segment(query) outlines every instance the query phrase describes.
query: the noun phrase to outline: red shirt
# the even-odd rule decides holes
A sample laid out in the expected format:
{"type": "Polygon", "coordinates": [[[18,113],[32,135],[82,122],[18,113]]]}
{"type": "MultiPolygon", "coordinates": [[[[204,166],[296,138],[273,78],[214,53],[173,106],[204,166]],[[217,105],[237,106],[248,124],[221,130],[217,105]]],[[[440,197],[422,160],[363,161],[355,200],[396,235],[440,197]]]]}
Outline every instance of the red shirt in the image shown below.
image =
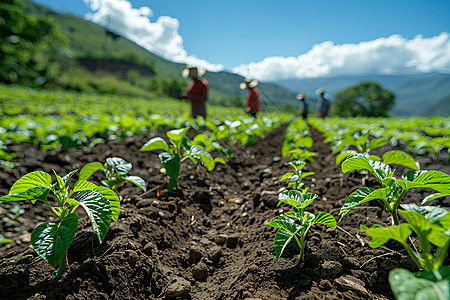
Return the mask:
{"type": "Polygon", "coordinates": [[[198,100],[190,99],[192,104],[197,104],[202,103],[207,101],[207,95],[209,86],[207,80],[203,78],[195,77],[193,77],[191,82],[187,89],[188,97],[189,99],[189,95],[205,95],[206,99],[204,100],[198,100]]]}
{"type": "Polygon", "coordinates": [[[255,113],[260,111],[260,107],[259,90],[255,87],[249,89],[249,93],[248,94],[246,107],[250,108],[249,113],[255,113]]]}

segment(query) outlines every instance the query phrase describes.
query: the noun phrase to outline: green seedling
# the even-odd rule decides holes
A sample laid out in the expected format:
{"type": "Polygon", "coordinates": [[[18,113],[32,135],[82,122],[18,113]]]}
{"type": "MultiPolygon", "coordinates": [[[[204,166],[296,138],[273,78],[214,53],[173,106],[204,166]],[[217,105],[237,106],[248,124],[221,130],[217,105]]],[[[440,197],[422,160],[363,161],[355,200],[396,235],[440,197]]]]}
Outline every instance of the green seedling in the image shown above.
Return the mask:
{"type": "Polygon", "coordinates": [[[415,274],[403,269],[394,269],[389,275],[389,281],[392,289],[397,299],[450,299],[450,268],[442,265],[445,260],[450,244],[450,215],[447,210],[433,206],[419,206],[412,204],[400,206],[404,209],[399,209],[399,213],[404,217],[408,223],[386,228],[378,225],[374,225],[369,228],[361,225],[361,230],[366,232],[372,239],[369,244],[372,248],[376,248],[391,239],[395,240],[402,245],[421,271],[415,274]],[[413,231],[418,238],[419,244],[419,249],[413,249],[406,241],[413,231]]]}
{"type": "Polygon", "coordinates": [[[308,189],[308,188],[303,189],[301,188],[305,185],[302,181],[302,179],[308,176],[310,176],[314,174],[314,172],[304,172],[303,169],[305,167],[306,163],[307,162],[299,160],[295,161],[292,161],[287,164],[294,168],[294,172],[288,172],[283,175],[281,179],[282,180],[287,180],[288,182],[288,187],[292,187],[296,190],[298,190],[302,192],[302,193],[306,193],[308,189]]]}
{"type": "Polygon", "coordinates": [[[112,190],[115,191],[121,186],[127,182],[131,182],[146,192],[146,185],[145,181],[141,178],[137,176],[129,176],[127,175],[132,168],[132,164],[121,158],[117,157],[111,157],[106,159],[106,162],[103,164],[99,162],[93,162],[86,165],[81,169],[79,176],[79,180],[88,180],[96,171],[101,170],[103,171],[106,177],[106,180],[102,180],[102,184],[103,184],[112,190]]]}
{"type": "Polygon", "coordinates": [[[348,157],[359,153],[364,155],[368,158],[372,160],[381,161],[381,158],[375,155],[370,155],[369,152],[373,149],[377,148],[389,143],[389,139],[385,138],[380,138],[369,140],[369,132],[368,132],[359,136],[349,135],[340,140],[334,141],[334,144],[332,154],[340,153],[336,157],[336,164],[340,164],[344,159],[348,157]],[[357,151],[348,149],[353,146],[357,151]]]}
{"type": "Polygon", "coordinates": [[[324,224],[332,228],[336,228],[336,219],[327,212],[320,212],[316,215],[306,211],[304,209],[318,197],[315,193],[309,193],[303,194],[301,191],[295,190],[285,191],[279,194],[279,198],[278,206],[282,203],[286,203],[293,206],[293,212],[288,212],[274,218],[265,224],[274,227],[279,228],[274,239],[274,246],[277,261],[279,259],[286,248],[294,238],[300,250],[298,261],[303,259],[307,241],[306,238],[308,232],[312,225],[317,224],[324,224]]]}
{"type": "Polygon", "coordinates": [[[361,230],[365,231],[372,239],[369,246],[376,248],[389,240],[387,239],[393,239],[399,242],[403,246],[419,268],[423,270],[432,271],[440,267],[443,263],[446,257],[450,244],[450,215],[447,210],[439,207],[431,206],[418,206],[413,204],[401,205],[403,209],[399,209],[399,213],[405,218],[408,223],[386,228],[378,225],[374,225],[368,229],[366,226],[361,225],[361,230]],[[413,250],[405,241],[411,235],[414,230],[419,240],[419,250],[413,250]],[[432,244],[438,247],[434,255],[432,251],[432,244]]]}
{"type": "Polygon", "coordinates": [[[413,188],[431,188],[438,192],[425,198],[422,203],[444,196],[450,195],[450,175],[439,171],[429,170],[418,170],[417,164],[412,157],[405,153],[398,151],[392,151],[383,154],[383,162],[371,160],[362,154],[357,154],[346,159],[342,164],[342,171],[345,173],[352,170],[367,170],[374,175],[381,185],[381,188],[377,189],[366,187],[359,188],[348,197],[340,211],[341,219],[353,208],[369,201],[378,200],[382,202],[388,212],[392,214],[393,225],[399,225],[397,210],[406,191],[413,188]],[[401,179],[395,179],[394,172],[388,164],[396,164],[406,166],[415,170],[404,173],[401,179]]]}
{"type": "Polygon", "coordinates": [[[140,151],[162,150],[165,151],[159,154],[159,158],[166,170],[168,178],[169,178],[168,189],[172,190],[176,188],[178,184],[178,179],[180,172],[181,163],[189,158],[196,164],[201,161],[210,172],[215,168],[216,162],[225,163],[225,161],[221,158],[213,158],[210,153],[197,145],[193,145],[186,135],[189,127],[185,128],[172,130],[166,133],[170,143],[170,145],[163,139],[159,137],[152,138],[141,147],[140,151]]]}
{"type": "Polygon", "coordinates": [[[111,221],[118,221],[120,206],[119,197],[108,188],[99,186],[85,180],[78,180],[72,189],[66,183],[78,170],[74,170],[62,178],[55,173],[57,183],[51,184],[51,175],[45,172],[37,171],[24,175],[13,184],[8,195],[0,197],[0,204],[9,202],[30,200],[33,204],[37,201],[41,201],[59,218],[59,222],[53,223],[48,222],[40,224],[34,229],[31,235],[31,243],[37,254],[54,267],[58,267],[57,276],[61,276],[66,269],[67,259],[67,251],[75,236],[78,225],[78,217],[74,212],[79,206],[83,207],[92,222],[92,227],[100,242],[104,240],[109,229],[111,221]],[[50,193],[56,197],[58,205],[52,206],[47,199],[50,193]]]}

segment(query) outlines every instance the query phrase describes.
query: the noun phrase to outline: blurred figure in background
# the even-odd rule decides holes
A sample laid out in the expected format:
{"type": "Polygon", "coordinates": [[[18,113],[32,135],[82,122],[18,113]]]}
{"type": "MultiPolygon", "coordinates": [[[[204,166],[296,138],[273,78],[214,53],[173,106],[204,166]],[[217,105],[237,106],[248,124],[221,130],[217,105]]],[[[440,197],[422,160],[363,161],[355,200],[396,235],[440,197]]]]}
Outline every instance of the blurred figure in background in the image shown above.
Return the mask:
{"type": "Polygon", "coordinates": [[[316,92],[319,96],[317,107],[318,112],[320,117],[323,118],[327,117],[330,105],[330,103],[324,96],[325,92],[323,88],[318,89],[316,92]]]}
{"type": "Polygon", "coordinates": [[[247,78],[243,80],[245,81],[240,84],[240,89],[243,89],[248,88],[248,95],[245,110],[245,112],[249,114],[254,117],[256,117],[257,112],[259,112],[261,107],[261,104],[259,96],[259,90],[255,87],[258,85],[258,81],[247,78]]]}
{"type": "Polygon", "coordinates": [[[182,72],[182,78],[191,78],[192,80],[190,84],[187,89],[187,92],[183,92],[180,94],[180,98],[188,100],[191,102],[192,110],[192,117],[195,118],[199,115],[206,118],[206,104],[209,86],[207,80],[200,77],[207,71],[194,66],[188,65],[186,67],[182,72]]]}
{"type": "Polygon", "coordinates": [[[299,93],[296,98],[299,100],[300,100],[301,108],[300,112],[302,116],[302,118],[306,120],[307,119],[308,109],[308,103],[306,94],[302,93],[299,93]]]}

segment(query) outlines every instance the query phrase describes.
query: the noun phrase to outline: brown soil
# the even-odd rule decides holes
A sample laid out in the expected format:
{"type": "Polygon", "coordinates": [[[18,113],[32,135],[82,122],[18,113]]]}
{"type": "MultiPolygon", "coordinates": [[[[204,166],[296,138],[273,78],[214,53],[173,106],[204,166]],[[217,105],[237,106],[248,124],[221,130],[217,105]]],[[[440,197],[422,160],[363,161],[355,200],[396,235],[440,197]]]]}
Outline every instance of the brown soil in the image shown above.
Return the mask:
{"type": "MultiPolygon", "coordinates": [[[[390,216],[374,202],[355,209],[340,222],[336,230],[320,225],[313,227],[309,233],[305,261],[297,264],[295,247],[288,248],[287,255],[276,262],[273,246],[274,229],[263,224],[291,207],[287,206],[275,207],[278,190],[287,184],[278,180],[290,169],[285,158],[279,160],[284,134],[283,128],[268,134],[254,145],[246,148],[236,147],[236,158],[227,165],[220,165],[210,174],[190,163],[183,164],[179,182],[182,193],[164,192],[160,198],[153,192],[143,194],[142,190],[130,184],[119,190],[122,205],[119,220],[113,223],[103,243],[99,243],[82,208],[77,211],[80,217],[78,232],[68,252],[69,267],[61,279],[55,278],[55,270],[36,254],[29,245],[30,233],[38,223],[55,219],[42,203],[18,203],[26,212],[19,217],[1,221],[0,233],[16,242],[0,245],[0,299],[280,299],[393,299],[387,280],[388,272],[397,266],[414,271],[416,267],[398,244],[392,241],[374,250],[367,245],[370,240],[359,229],[359,225],[390,224],[390,216]]],[[[57,155],[40,151],[30,144],[15,145],[12,150],[21,154],[20,166],[9,171],[0,166],[0,195],[5,195],[15,181],[28,172],[39,170],[63,175],[92,161],[104,162],[107,157],[118,156],[134,164],[130,174],[145,178],[149,190],[164,183],[165,177],[160,172],[161,165],[156,154],[137,150],[149,139],[143,137],[133,137],[124,141],[118,140],[98,145],[89,154],[81,148],[71,152],[57,155]]],[[[320,198],[309,207],[310,212],[327,211],[337,218],[339,210],[348,195],[363,184],[377,187],[376,180],[354,171],[343,175],[321,134],[312,129],[314,145],[311,150],[317,152],[314,163],[307,165],[306,169],[316,174],[303,180],[320,198]]],[[[425,157],[419,157],[423,169],[436,169],[449,173],[449,166],[443,161],[433,161],[425,157]]],[[[407,201],[418,203],[428,191],[416,190],[407,194],[407,201]]],[[[14,204],[8,203],[0,206],[0,215],[5,218],[14,204]]],[[[437,199],[434,204],[449,208],[449,199],[437,199]]],[[[101,178],[99,173],[94,179],[97,184],[101,178]]]]}

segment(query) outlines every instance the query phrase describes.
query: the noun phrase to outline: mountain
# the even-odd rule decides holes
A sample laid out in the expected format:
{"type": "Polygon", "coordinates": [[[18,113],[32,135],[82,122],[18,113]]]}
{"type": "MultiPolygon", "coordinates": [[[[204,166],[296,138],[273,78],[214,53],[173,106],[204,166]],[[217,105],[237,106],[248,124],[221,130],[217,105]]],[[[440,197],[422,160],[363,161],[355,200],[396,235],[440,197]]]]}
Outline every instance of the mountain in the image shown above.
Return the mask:
{"type": "MultiPolygon", "coordinates": [[[[333,95],[338,91],[343,90],[363,82],[368,81],[376,82],[385,89],[388,90],[396,95],[396,103],[391,112],[396,115],[402,116],[419,115],[434,115],[433,111],[425,108],[436,101],[450,95],[450,74],[441,74],[431,73],[429,74],[407,75],[398,75],[400,76],[388,75],[360,76],[332,78],[296,79],[279,80],[274,82],[294,92],[298,92],[303,91],[315,98],[315,91],[319,88],[324,88],[329,96],[330,100],[333,100],[333,95]]],[[[441,115],[450,115],[450,107],[447,105],[442,107],[443,110],[436,112],[441,115]]]]}
{"type": "MultiPolygon", "coordinates": [[[[121,60],[121,67],[114,70],[123,72],[131,67],[142,72],[142,68],[147,68],[149,73],[156,73],[156,77],[181,79],[181,73],[186,64],[172,62],[152,53],[128,39],[119,36],[113,39],[107,37],[107,29],[91,22],[67,13],[58,13],[28,0],[21,0],[25,5],[24,9],[28,14],[43,17],[50,17],[57,23],[59,30],[67,39],[67,43],[74,59],[89,69],[95,68],[95,61],[105,57],[121,60]]],[[[239,97],[242,104],[248,92],[239,89],[239,85],[243,80],[243,76],[227,72],[208,72],[203,76],[208,80],[210,87],[209,97],[210,103],[230,106],[234,98],[239,97]]],[[[261,83],[259,86],[262,96],[263,107],[272,106],[266,110],[280,109],[287,106],[291,109],[297,105],[294,92],[273,83],[261,83]]],[[[109,71],[119,64],[108,63],[109,71]]]]}
{"type": "Polygon", "coordinates": [[[449,116],[450,114],[450,94],[433,102],[432,103],[421,110],[421,115],[424,116],[449,116]]]}

